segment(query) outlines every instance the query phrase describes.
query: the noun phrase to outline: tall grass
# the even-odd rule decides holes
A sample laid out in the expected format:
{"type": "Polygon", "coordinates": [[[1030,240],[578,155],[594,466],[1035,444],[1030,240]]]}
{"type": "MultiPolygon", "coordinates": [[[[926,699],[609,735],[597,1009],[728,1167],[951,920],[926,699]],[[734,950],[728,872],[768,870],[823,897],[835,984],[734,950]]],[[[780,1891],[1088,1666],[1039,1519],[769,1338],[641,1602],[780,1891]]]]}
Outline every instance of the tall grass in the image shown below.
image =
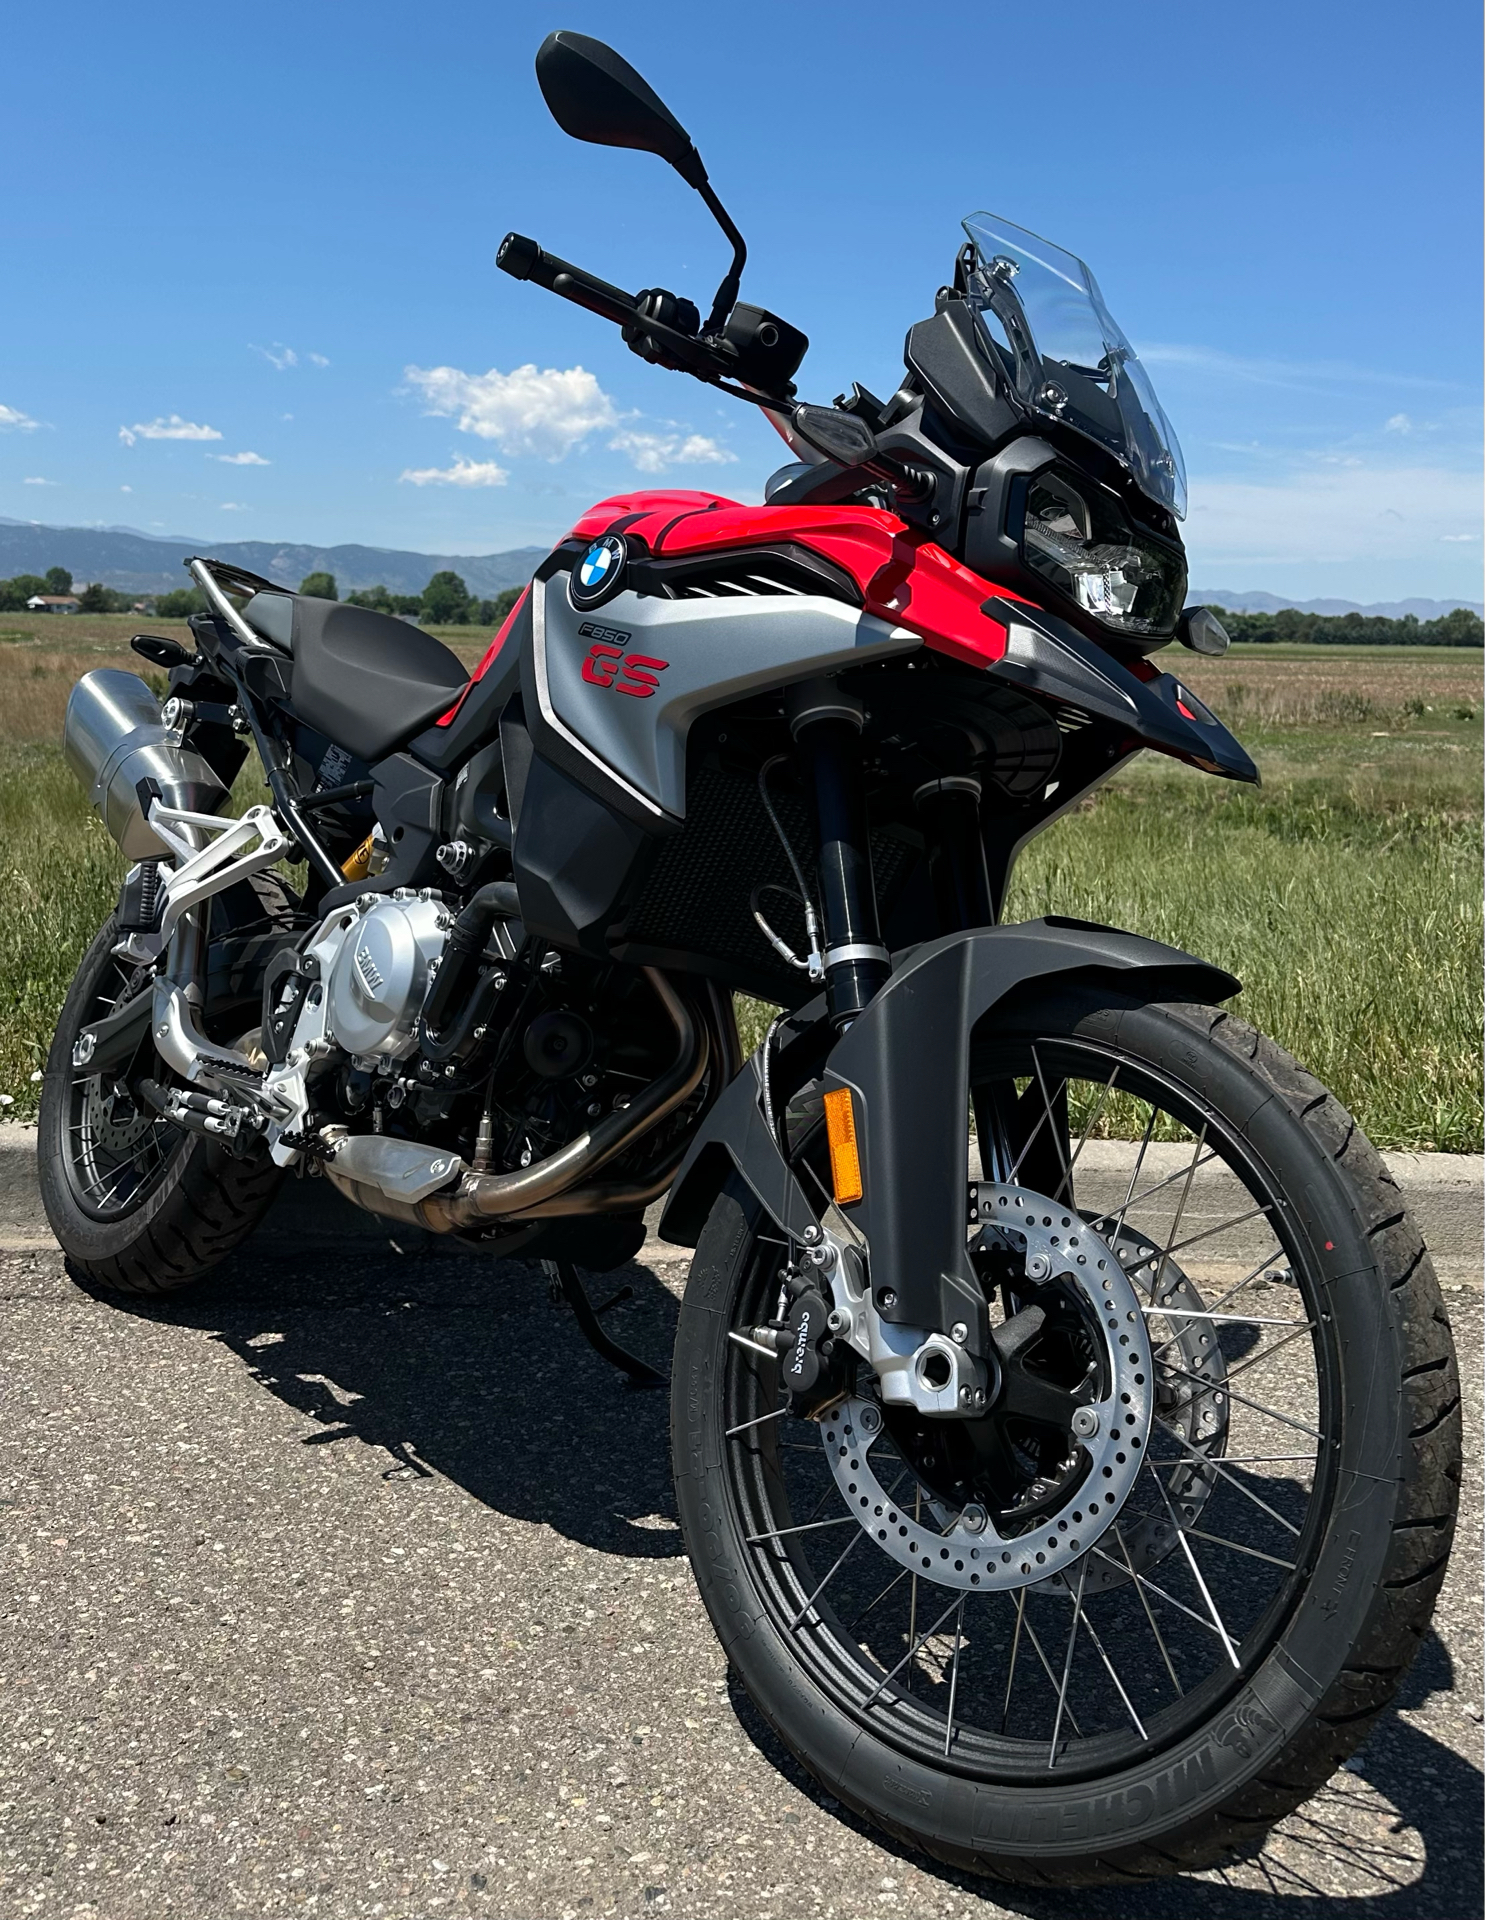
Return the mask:
{"type": "MultiPolygon", "coordinates": [[[[1229,968],[1245,983],[1236,1008],[1331,1086],[1381,1147],[1480,1150],[1481,851],[1478,730],[1453,709],[1473,702],[1473,679],[1457,665],[1392,659],[1363,661],[1366,685],[1335,686],[1354,664],[1326,661],[1324,677],[1306,662],[1243,663],[1196,686],[1248,734],[1270,786],[1238,789],[1161,763],[1141,763],[1027,849],[1013,883],[1009,919],[1055,912],[1126,927],[1188,949],[1229,968]]],[[[78,960],[114,901],[123,864],[54,745],[70,679],[103,659],[85,656],[69,627],[66,647],[38,656],[29,645],[0,645],[0,706],[7,736],[0,763],[0,1091],[14,1097],[13,1115],[29,1112],[54,1020],[78,960]]],[[[738,997],[745,1044],[755,1046],[773,1010],[738,997]]],[[[139,667],[115,642],[115,663],[139,667]]]]}

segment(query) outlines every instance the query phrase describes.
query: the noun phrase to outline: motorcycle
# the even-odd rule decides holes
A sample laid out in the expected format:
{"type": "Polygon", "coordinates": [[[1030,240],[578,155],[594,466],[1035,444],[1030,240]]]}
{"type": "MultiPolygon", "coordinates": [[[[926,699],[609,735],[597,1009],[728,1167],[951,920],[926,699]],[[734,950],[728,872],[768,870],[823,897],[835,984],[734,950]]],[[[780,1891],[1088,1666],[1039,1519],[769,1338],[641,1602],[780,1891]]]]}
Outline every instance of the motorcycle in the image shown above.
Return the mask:
{"type": "Polygon", "coordinates": [[[677,1510],[701,1595],[734,1671],[781,1739],[833,1796],[905,1843],[1006,1882],[1087,1884],[1213,1866],[1304,1801],[1367,1736],[1425,1631],[1449,1554],[1459,1468],[1458,1378],[1433,1269],[1391,1177],[1353,1119],[1301,1066],[1227,1008],[1239,981],[1176,947],[1070,917],[1006,924],[1001,911],[1018,851],[1145,750],[1239,783],[1258,779],[1248,754],[1159,653],[1226,646],[1214,614],[1185,604],[1182,455],[1144,369],[1082,262],[1005,220],[976,213],[931,314],[907,332],[903,383],[885,402],[858,384],[828,407],[797,398],[804,334],[738,295],[746,248],[681,123],[611,48],[562,31],[540,48],[537,79],[559,125],[578,139],[656,153],[702,195],[734,250],[709,314],[663,288],[629,294],[511,233],[498,265],[618,326],[634,352],[763,411],[790,449],[761,506],[661,488],[600,502],[548,554],[473,673],[415,624],[299,594],[205,556],[187,564],[207,603],[186,644],[143,634],[132,645],[169,678],[165,704],[134,674],[86,673],[68,705],[65,751],[131,866],[65,1001],[45,1075],[38,1152],[48,1218],[78,1277],[127,1295],[194,1281],[252,1231],[289,1171],[321,1177],[357,1206],[503,1256],[548,1262],[598,1346],[640,1381],[655,1377],[598,1326],[580,1278],[632,1258],[658,1199],[663,1236],[694,1251],[670,1378],[677,1510]],[[751,1058],[741,1056],[734,991],[780,1009],[751,1058]],[[255,752],[269,797],[234,814],[228,794],[255,752]]]}

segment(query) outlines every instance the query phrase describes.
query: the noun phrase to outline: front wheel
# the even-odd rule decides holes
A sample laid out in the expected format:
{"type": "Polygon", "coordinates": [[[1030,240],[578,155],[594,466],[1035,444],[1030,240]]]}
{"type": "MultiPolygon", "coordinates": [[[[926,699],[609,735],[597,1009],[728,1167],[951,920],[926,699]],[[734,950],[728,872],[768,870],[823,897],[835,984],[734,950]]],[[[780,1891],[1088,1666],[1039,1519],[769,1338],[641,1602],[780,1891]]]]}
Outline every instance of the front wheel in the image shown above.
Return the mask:
{"type": "MultiPolygon", "coordinates": [[[[869,1368],[854,1362],[840,1398],[814,1419],[796,1416],[759,1330],[781,1321],[790,1252],[738,1179],[720,1195],[697,1250],[680,1320],[673,1388],[673,1438],[680,1520],[704,1601],[737,1674],[782,1739],[834,1795],[893,1834],[947,1861],[1009,1882],[1087,1884],[1210,1867],[1307,1799],[1362,1740],[1416,1651],[1446,1567],[1460,1476],[1459,1390],[1450,1334],[1429,1258],[1376,1151],[1322,1086],[1245,1023],[1209,1007],[1126,1005],[1067,990],[974,1043],[971,1070],[981,1174],[970,1244],[1003,1360],[984,1411],[929,1419],[882,1401],[869,1368]]],[[[829,1179],[820,1133],[793,1127],[805,1188],[829,1179]]]]}

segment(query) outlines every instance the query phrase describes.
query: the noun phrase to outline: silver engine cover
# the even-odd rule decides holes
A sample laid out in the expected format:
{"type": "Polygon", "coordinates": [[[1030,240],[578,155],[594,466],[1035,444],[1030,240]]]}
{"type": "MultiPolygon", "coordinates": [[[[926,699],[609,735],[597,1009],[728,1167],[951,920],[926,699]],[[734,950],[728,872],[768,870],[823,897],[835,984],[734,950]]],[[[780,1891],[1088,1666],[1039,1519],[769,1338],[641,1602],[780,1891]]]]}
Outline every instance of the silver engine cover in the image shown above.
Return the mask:
{"type": "Polygon", "coordinates": [[[414,1049],[417,1018],[446,939],[451,917],[437,899],[402,888],[388,896],[366,896],[327,926],[314,948],[326,980],[326,1037],[352,1055],[399,1059],[414,1049]]]}

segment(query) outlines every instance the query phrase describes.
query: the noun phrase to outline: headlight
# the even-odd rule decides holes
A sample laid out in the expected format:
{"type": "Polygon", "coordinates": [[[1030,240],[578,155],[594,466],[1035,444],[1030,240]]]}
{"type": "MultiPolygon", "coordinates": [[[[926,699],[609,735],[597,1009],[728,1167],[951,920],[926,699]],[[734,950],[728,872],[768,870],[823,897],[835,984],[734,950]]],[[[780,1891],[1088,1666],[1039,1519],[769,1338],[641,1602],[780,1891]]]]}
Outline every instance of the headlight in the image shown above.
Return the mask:
{"type": "Polygon", "coordinates": [[[1028,482],[1021,554],[1026,565],[1079,607],[1110,629],[1136,635],[1169,635],[1174,630],[1186,591],[1186,568],[1182,554],[1134,526],[1117,501],[1099,489],[1076,483],[1060,469],[1050,468],[1028,482]]]}

